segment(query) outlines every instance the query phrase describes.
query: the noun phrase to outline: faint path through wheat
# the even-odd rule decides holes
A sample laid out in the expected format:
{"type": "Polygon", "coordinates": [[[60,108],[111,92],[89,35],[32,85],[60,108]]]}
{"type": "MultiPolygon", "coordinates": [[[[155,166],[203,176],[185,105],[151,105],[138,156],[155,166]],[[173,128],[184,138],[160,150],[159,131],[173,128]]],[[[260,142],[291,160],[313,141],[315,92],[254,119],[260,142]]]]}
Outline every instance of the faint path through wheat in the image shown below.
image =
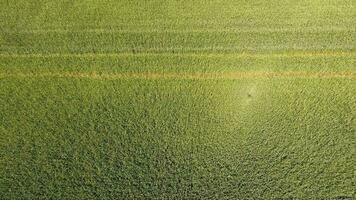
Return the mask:
{"type": "Polygon", "coordinates": [[[23,72],[13,73],[0,73],[0,77],[31,78],[39,78],[43,77],[50,78],[50,77],[57,78],[81,78],[109,80],[122,79],[187,79],[196,80],[233,79],[260,78],[356,78],[356,71],[346,71],[344,72],[236,72],[214,73],[159,73],[153,72],[131,73],[111,73],[89,72],[50,72],[28,73],[23,72]]]}
{"type": "MultiPolygon", "coordinates": [[[[40,53],[28,54],[19,54],[7,53],[0,54],[0,58],[8,58],[6,57],[15,58],[41,58],[64,57],[92,58],[109,57],[120,57],[135,56],[139,57],[144,56],[163,56],[186,57],[248,57],[264,58],[273,57],[356,57],[356,51],[298,51],[276,52],[229,52],[223,53],[215,52],[211,53],[207,52],[206,53],[198,52],[194,53],[184,52],[157,52],[159,53],[151,52],[144,52],[145,50],[149,51],[150,49],[145,49],[144,48],[143,52],[134,53],[127,52],[117,53],[80,53],[82,54],[74,53],[60,53],[44,54],[40,53]]],[[[212,50],[208,48],[209,49],[184,49],[187,50],[212,50]]],[[[161,50],[159,49],[152,49],[150,50],[161,50]]]]}
{"type": "Polygon", "coordinates": [[[59,33],[57,34],[80,33],[141,33],[263,33],[270,32],[268,33],[284,32],[291,33],[295,32],[300,33],[309,33],[332,32],[355,32],[355,29],[351,27],[341,27],[335,26],[333,27],[319,27],[297,28],[290,28],[286,27],[276,28],[268,28],[264,27],[260,28],[231,28],[222,28],[218,29],[208,28],[184,29],[145,29],[144,27],[140,29],[138,27],[129,29],[117,28],[86,28],[82,29],[76,28],[75,29],[71,28],[60,27],[56,28],[40,29],[11,30],[2,30],[2,32],[9,33],[17,33],[36,34],[59,33]]]}

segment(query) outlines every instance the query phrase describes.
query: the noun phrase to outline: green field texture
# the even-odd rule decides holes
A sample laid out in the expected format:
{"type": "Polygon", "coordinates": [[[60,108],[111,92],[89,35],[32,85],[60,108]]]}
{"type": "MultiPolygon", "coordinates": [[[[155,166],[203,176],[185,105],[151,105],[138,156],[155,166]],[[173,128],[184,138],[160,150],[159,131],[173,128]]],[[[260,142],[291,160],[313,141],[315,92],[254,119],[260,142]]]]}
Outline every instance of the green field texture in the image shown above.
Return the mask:
{"type": "Polygon", "coordinates": [[[277,54],[270,53],[264,54],[173,54],[104,54],[64,55],[58,54],[47,56],[36,56],[32,55],[26,56],[14,56],[8,55],[0,56],[0,66],[3,73],[30,72],[88,72],[119,73],[136,72],[140,73],[157,72],[164,72],[168,73],[173,72],[199,73],[210,72],[272,72],[283,72],[287,71],[292,72],[355,72],[355,59],[356,53],[333,54],[332,52],[318,55],[302,53],[288,54],[281,53],[277,54]]]}
{"type": "Polygon", "coordinates": [[[0,199],[356,199],[356,121],[356,3],[352,0],[251,1],[247,0],[178,0],[102,0],[53,1],[47,0],[0,0],[0,199]]]}
{"type": "Polygon", "coordinates": [[[248,50],[253,51],[273,51],[294,49],[303,50],[353,50],[355,42],[355,31],[356,15],[354,11],[356,4],[353,0],[348,1],[344,0],[289,1],[275,0],[268,2],[262,0],[252,1],[219,0],[205,1],[159,1],[155,0],[139,1],[123,0],[119,2],[115,1],[96,1],[90,0],[74,1],[30,1],[26,0],[13,2],[3,0],[0,5],[1,29],[0,52],[9,53],[79,53],[92,52],[97,53],[122,52],[236,52],[248,50]]]}

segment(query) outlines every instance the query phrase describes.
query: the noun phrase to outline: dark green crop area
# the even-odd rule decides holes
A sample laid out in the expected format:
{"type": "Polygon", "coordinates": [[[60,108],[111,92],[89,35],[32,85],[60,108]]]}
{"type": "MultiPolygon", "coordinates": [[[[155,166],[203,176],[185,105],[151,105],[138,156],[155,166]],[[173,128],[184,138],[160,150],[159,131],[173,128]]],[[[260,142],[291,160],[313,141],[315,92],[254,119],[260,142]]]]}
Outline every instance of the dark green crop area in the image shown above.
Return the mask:
{"type": "Polygon", "coordinates": [[[356,3],[352,0],[253,0],[102,0],[59,0],[0,0],[0,199],[351,199],[356,199],[356,3]]]}

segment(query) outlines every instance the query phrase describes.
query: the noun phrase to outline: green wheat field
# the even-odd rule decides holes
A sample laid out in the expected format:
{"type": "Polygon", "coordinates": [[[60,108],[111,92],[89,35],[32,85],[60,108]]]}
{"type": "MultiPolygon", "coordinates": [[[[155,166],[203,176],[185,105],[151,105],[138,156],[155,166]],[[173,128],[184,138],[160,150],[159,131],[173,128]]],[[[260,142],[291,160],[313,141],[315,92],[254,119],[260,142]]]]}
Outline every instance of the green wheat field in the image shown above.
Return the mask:
{"type": "Polygon", "coordinates": [[[0,199],[247,199],[356,199],[356,0],[100,0],[0,0],[0,199]]]}

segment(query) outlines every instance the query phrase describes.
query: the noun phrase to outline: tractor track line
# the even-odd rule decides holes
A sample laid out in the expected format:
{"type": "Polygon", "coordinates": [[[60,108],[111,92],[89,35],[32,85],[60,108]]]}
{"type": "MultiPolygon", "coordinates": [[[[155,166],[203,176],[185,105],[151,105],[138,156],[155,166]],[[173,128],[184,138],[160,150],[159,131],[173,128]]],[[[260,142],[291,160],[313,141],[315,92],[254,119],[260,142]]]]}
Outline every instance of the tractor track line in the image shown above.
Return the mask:
{"type": "Polygon", "coordinates": [[[172,53],[166,52],[142,52],[132,53],[128,52],[116,53],[63,53],[43,54],[39,53],[31,54],[8,54],[4,53],[0,54],[0,58],[53,58],[60,57],[87,58],[115,57],[133,57],[156,56],[162,56],[185,57],[234,57],[238,58],[241,57],[264,58],[275,57],[279,58],[288,57],[356,57],[356,51],[289,51],[291,52],[263,53],[244,52],[230,53],[219,53],[199,52],[195,53],[173,52],[172,53]]]}
{"type": "Polygon", "coordinates": [[[333,32],[355,32],[356,29],[344,27],[333,27],[329,28],[315,27],[309,28],[260,28],[250,29],[225,28],[217,29],[211,28],[189,29],[185,29],[181,30],[177,29],[147,29],[141,30],[132,28],[132,29],[107,28],[102,28],[80,29],[60,29],[62,28],[44,29],[14,30],[3,30],[1,32],[15,34],[13,33],[28,34],[42,34],[55,33],[59,34],[80,33],[92,33],[96,34],[105,33],[109,34],[112,33],[139,33],[158,33],[162,34],[169,33],[176,33],[180,34],[191,33],[286,33],[310,33],[333,32]]]}
{"type": "Polygon", "coordinates": [[[23,72],[11,73],[0,73],[0,78],[6,78],[10,77],[15,78],[79,78],[94,79],[105,80],[128,79],[176,79],[199,80],[227,80],[255,78],[356,78],[356,71],[345,71],[343,72],[242,72],[206,73],[197,72],[195,73],[187,73],[169,72],[165,73],[161,72],[147,72],[117,73],[95,72],[51,72],[27,73],[23,72]]]}

